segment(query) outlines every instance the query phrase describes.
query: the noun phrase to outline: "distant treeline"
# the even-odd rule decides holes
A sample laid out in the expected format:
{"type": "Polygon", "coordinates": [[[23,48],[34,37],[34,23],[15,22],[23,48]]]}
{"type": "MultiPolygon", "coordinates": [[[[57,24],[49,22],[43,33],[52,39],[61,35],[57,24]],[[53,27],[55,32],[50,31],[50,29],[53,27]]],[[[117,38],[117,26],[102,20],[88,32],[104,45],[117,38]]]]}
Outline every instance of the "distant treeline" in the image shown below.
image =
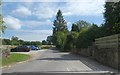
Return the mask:
{"type": "Polygon", "coordinates": [[[41,45],[43,44],[39,41],[25,41],[18,38],[19,37],[12,36],[12,38],[10,39],[2,39],[2,44],[5,45],[41,45]]]}

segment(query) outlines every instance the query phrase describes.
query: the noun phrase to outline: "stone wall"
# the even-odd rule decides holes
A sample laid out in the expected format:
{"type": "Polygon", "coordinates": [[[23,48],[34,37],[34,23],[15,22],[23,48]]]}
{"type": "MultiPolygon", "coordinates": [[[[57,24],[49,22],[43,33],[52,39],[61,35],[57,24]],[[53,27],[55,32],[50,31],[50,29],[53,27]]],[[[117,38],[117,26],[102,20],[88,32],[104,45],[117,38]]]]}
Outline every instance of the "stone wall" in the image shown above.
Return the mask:
{"type": "Polygon", "coordinates": [[[75,52],[79,54],[84,56],[88,56],[93,58],[97,61],[104,64],[112,67],[118,69],[120,69],[120,34],[116,35],[114,35],[101,38],[95,39],[98,41],[92,44],[94,45],[87,48],[89,49],[77,49],[75,52]]]}
{"type": "Polygon", "coordinates": [[[97,46],[93,49],[94,51],[93,57],[98,61],[105,64],[117,69],[120,69],[120,56],[119,58],[120,54],[120,34],[116,34],[118,35],[113,35],[109,36],[96,39],[95,38],[96,42],[95,40],[95,46],[97,46]]]}
{"type": "Polygon", "coordinates": [[[111,49],[97,49],[96,48],[95,53],[93,57],[96,58],[94,59],[104,64],[112,67],[118,69],[120,65],[118,67],[119,59],[118,54],[119,56],[118,51],[119,50],[111,49]]]}

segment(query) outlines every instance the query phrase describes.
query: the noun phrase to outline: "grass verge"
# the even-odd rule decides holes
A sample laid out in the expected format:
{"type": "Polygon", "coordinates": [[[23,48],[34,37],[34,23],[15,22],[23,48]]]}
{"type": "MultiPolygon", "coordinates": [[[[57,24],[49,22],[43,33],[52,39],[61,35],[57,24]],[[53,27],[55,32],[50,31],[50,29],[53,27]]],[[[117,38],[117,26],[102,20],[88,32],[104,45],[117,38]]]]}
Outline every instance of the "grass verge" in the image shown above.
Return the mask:
{"type": "Polygon", "coordinates": [[[6,66],[11,64],[15,64],[13,63],[24,61],[30,58],[30,55],[24,54],[12,53],[11,54],[9,58],[2,57],[2,66],[6,66]]]}

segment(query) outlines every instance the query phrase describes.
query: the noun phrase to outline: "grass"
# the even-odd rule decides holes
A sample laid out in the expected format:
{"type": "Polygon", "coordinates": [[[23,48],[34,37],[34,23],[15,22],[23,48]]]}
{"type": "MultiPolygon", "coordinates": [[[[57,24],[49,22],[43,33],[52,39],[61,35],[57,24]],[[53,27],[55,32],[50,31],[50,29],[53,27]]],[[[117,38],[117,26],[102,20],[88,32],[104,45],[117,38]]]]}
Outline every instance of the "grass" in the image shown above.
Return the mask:
{"type": "Polygon", "coordinates": [[[24,54],[12,53],[11,54],[9,58],[2,57],[2,66],[5,66],[16,63],[17,62],[24,61],[30,58],[30,55],[24,54]]]}

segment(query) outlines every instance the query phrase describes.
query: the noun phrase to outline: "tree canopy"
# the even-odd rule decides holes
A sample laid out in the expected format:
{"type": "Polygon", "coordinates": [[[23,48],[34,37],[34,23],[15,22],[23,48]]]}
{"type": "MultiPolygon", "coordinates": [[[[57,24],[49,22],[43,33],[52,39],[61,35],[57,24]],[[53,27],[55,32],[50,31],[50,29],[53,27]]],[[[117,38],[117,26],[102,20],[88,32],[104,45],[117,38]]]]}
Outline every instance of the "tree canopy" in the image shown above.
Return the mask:
{"type": "MultiPolygon", "coordinates": [[[[2,32],[3,34],[6,28],[5,23],[3,20],[2,13],[0,13],[0,32],[1,30],[0,36],[2,32]]],[[[0,10],[1,8],[2,3],[1,0],[0,1],[0,10]]]]}
{"type": "Polygon", "coordinates": [[[72,24],[72,28],[71,31],[78,32],[80,31],[79,26],[76,24],[72,24]]]}
{"type": "Polygon", "coordinates": [[[116,34],[120,33],[120,13],[119,15],[120,11],[120,1],[118,2],[106,2],[105,7],[105,11],[104,16],[105,20],[104,29],[105,27],[107,34],[106,32],[107,35],[116,34]]]}
{"type": "Polygon", "coordinates": [[[54,34],[59,31],[67,31],[68,29],[67,28],[67,24],[62,15],[62,14],[61,10],[58,10],[56,17],[55,21],[54,19],[54,23],[53,26],[54,24],[53,30],[53,34],[54,34]]]}
{"type": "Polygon", "coordinates": [[[67,24],[63,17],[61,10],[58,10],[57,14],[56,15],[56,19],[54,21],[53,26],[53,30],[52,41],[55,46],[62,49],[64,48],[64,45],[66,40],[66,36],[68,31],[67,26],[67,24]]]}
{"type": "Polygon", "coordinates": [[[3,39],[2,42],[3,45],[41,45],[41,42],[39,41],[25,41],[21,39],[17,38],[19,37],[13,36],[12,35],[11,39],[3,39]]]}

